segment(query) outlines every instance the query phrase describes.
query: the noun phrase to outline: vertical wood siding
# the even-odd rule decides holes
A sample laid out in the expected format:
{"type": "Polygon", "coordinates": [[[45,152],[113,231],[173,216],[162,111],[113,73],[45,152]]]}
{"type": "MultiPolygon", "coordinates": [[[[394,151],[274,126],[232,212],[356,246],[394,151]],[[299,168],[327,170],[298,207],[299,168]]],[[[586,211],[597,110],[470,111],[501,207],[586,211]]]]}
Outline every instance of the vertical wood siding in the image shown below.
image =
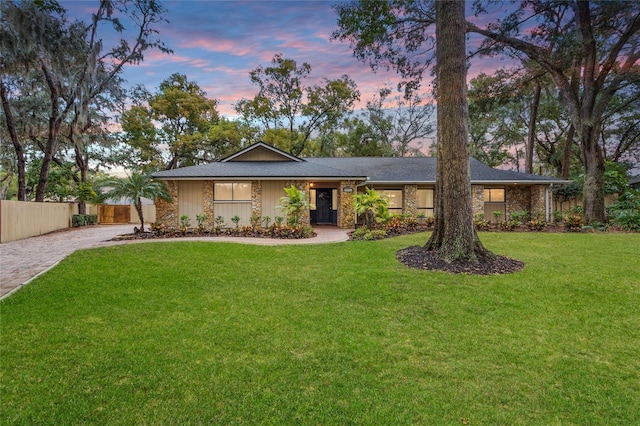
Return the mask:
{"type": "Polygon", "coordinates": [[[232,228],[236,226],[230,219],[236,215],[240,217],[239,226],[246,226],[250,225],[250,219],[252,215],[251,202],[247,201],[248,202],[214,202],[214,209],[216,217],[221,216],[224,218],[224,223],[227,228],[232,228]]]}
{"type": "Polygon", "coordinates": [[[276,216],[286,217],[286,212],[276,207],[280,204],[280,198],[286,195],[284,189],[286,185],[286,181],[262,181],[262,217],[269,216],[271,219],[272,224],[276,216]]]}
{"type": "Polygon", "coordinates": [[[190,227],[196,227],[197,225],[196,215],[203,214],[204,210],[204,183],[201,181],[180,181],[178,188],[179,199],[178,212],[178,220],[182,215],[186,215],[190,218],[190,227]]]}

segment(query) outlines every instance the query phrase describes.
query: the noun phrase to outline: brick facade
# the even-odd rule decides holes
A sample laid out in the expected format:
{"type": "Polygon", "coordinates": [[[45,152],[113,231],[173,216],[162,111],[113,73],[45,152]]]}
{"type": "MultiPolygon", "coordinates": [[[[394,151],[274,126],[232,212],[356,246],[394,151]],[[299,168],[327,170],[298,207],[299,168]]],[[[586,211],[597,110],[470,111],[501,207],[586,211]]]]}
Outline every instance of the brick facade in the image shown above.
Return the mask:
{"type": "Polygon", "coordinates": [[[355,181],[341,181],[338,186],[338,227],[344,229],[350,229],[355,227],[355,213],[354,200],[353,198],[357,190],[355,181]]]}
{"type": "Polygon", "coordinates": [[[532,218],[537,218],[546,219],[546,189],[549,187],[542,185],[531,186],[530,192],[531,194],[531,204],[530,213],[532,218]]]}
{"type": "Polygon", "coordinates": [[[403,186],[403,213],[411,215],[412,217],[416,217],[418,212],[418,204],[417,195],[418,185],[409,184],[403,186]]]}
{"type": "MultiPolygon", "coordinates": [[[[546,200],[548,185],[523,186],[519,185],[505,186],[507,220],[510,212],[527,210],[534,217],[545,218],[547,205],[546,200]]],[[[340,181],[337,186],[338,210],[337,224],[339,228],[348,229],[355,228],[355,220],[354,196],[357,190],[355,181],[340,181]]],[[[155,200],[156,214],[156,221],[169,228],[177,228],[179,223],[178,212],[179,198],[177,181],[165,181],[166,186],[173,199],[169,202],[159,199],[155,200]]],[[[209,229],[215,225],[214,180],[202,181],[203,199],[203,212],[207,217],[205,224],[209,229]]],[[[403,185],[403,213],[416,217],[418,212],[417,191],[419,186],[412,184],[403,185]]],[[[262,185],[260,180],[251,182],[251,210],[253,215],[262,217],[262,185]]],[[[472,185],[471,189],[472,197],[473,214],[484,212],[484,185],[472,185]]],[[[310,182],[305,180],[290,180],[286,182],[286,188],[292,185],[309,195],[310,182]]],[[[302,216],[302,224],[310,225],[310,214],[308,209],[302,216]]]]}
{"type": "Polygon", "coordinates": [[[203,213],[207,216],[207,220],[205,221],[205,225],[208,229],[214,227],[215,223],[214,193],[214,181],[203,181],[203,190],[204,194],[203,201],[203,213]]]}
{"type": "Polygon", "coordinates": [[[472,205],[472,211],[474,215],[480,213],[484,213],[484,185],[471,185],[472,205]]]}
{"type": "Polygon", "coordinates": [[[531,188],[527,186],[507,186],[506,189],[506,202],[507,220],[511,212],[517,212],[525,210],[527,211],[531,211],[531,188]]]}
{"type": "Polygon", "coordinates": [[[165,183],[168,190],[172,197],[172,201],[167,201],[159,199],[155,199],[156,215],[156,222],[168,227],[178,228],[178,183],[175,181],[166,181],[165,183]]]}
{"type": "Polygon", "coordinates": [[[262,217],[262,186],[261,181],[252,181],[251,186],[251,201],[252,205],[251,208],[253,216],[262,217]]]}

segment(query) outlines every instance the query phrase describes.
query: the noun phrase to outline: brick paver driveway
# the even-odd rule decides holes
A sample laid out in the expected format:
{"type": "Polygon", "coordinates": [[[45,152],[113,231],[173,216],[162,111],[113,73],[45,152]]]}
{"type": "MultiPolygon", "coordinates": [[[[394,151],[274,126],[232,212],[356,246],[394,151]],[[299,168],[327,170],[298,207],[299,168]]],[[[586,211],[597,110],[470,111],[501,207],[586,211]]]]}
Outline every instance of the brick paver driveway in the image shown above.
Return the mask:
{"type": "Polygon", "coordinates": [[[106,241],[120,234],[133,232],[133,225],[101,225],[92,227],[64,230],[21,240],[0,244],[0,298],[13,291],[43,272],[47,270],[78,249],[90,248],[110,244],[106,241]]]}

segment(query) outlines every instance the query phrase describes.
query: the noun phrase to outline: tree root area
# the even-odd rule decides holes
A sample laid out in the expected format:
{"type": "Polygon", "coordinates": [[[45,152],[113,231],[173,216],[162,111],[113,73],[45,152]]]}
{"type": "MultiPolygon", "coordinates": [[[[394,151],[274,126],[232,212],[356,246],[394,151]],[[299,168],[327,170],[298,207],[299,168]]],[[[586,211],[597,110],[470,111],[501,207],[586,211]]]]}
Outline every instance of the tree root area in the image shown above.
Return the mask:
{"type": "Polygon", "coordinates": [[[521,270],[524,266],[523,262],[506,257],[497,255],[480,259],[476,262],[459,260],[448,262],[440,258],[437,252],[427,250],[423,247],[419,246],[414,246],[396,251],[396,258],[402,263],[408,267],[412,268],[446,272],[456,274],[483,275],[493,275],[513,273],[521,270]]]}

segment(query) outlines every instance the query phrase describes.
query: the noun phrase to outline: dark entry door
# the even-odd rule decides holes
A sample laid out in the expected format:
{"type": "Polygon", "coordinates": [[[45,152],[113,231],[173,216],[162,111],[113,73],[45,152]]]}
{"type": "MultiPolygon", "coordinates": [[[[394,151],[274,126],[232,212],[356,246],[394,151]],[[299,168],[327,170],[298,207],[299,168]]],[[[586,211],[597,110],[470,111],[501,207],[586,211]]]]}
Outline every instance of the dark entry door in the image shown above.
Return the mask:
{"type": "Polygon", "coordinates": [[[316,212],[317,216],[316,219],[317,223],[332,223],[332,189],[317,189],[316,196],[316,212]]]}

